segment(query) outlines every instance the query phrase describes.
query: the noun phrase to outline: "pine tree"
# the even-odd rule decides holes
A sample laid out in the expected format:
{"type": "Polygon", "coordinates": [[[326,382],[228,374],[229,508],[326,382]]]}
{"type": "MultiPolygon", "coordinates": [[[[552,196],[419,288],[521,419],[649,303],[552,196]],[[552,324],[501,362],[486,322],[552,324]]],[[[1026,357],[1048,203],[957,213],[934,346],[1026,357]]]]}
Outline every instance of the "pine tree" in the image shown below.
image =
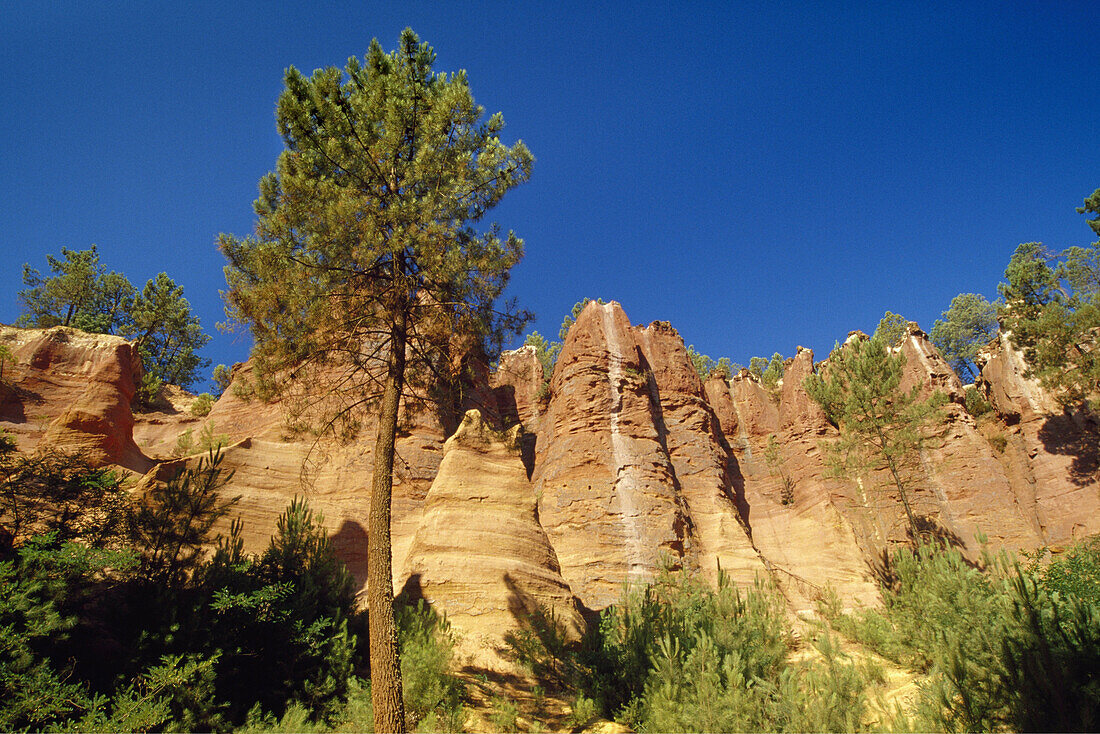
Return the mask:
{"type": "Polygon", "coordinates": [[[462,71],[450,75],[433,71],[434,51],[406,28],[395,51],[386,54],[376,39],[371,44],[364,63],[353,57],[344,68],[318,69],[309,79],[291,66],[275,115],[285,147],[275,171],[261,179],[255,236],[243,240],[223,234],[219,245],[228,259],[226,309],[231,318],[248,326],[255,339],[252,358],[263,389],[277,392],[290,383],[278,378],[287,370],[312,376],[315,391],[327,384],[326,403],[317,403],[320,428],[355,427],[355,417],[365,404],[376,406],[377,428],[368,530],[368,596],[373,703],[377,730],[400,731],[405,727],[393,610],[390,533],[390,501],[398,409],[402,398],[421,376],[445,377],[450,364],[447,348],[457,340],[500,342],[503,334],[518,332],[528,315],[494,306],[522,252],[522,240],[491,225],[481,232],[473,227],[513,187],[528,179],[534,159],[521,141],[509,147],[499,141],[504,119],[498,114],[485,119],[462,71]]]}
{"type": "Polygon", "coordinates": [[[97,247],[93,244],[88,250],[78,251],[61,248],[61,259],[47,254],[47,261],[53,274],[45,277],[36,269],[24,263],[23,280],[26,288],[18,293],[25,310],[17,321],[18,325],[45,328],[59,325],[76,327],[85,331],[101,333],[115,333],[115,329],[126,322],[127,310],[134,296],[134,288],[124,276],[115,272],[108,272],[100,262],[97,247]]]}
{"type": "Polygon", "coordinates": [[[203,332],[199,318],[191,310],[190,304],[183,296],[183,287],[175,283],[167,274],[163,272],[148,281],[141,292],[133,300],[131,319],[124,332],[129,336],[136,337],[136,345],[142,357],[146,372],[161,382],[188,387],[199,379],[199,371],[210,364],[210,360],[202,358],[196,352],[210,342],[210,336],[203,332]]]}
{"type": "Polygon", "coordinates": [[[914,385],[907,393],[899,388],[906,357],[900,352],[892,352],[880,334],[869,339],[855,339],[834,348],[822,372],[805,378],[804,386],[810,397],[820,404],[831,421],[839,427],[840,438],[828,448],[841,469],[859,473],[883,466],[888,469],[907,516],[911,537],[917,539],[919,527],[910,496],[912,481],[910,467],[917,463],[927,428],[938,419],[939,409],[947,399],[938,391],[928,398],[920,399],[921,384],[914,385]]]}
{"type": "MultiPolygon", "coordinates": [[[[1095,349],[1095,335],[1100,326],[1100,240],[1087,247],[1071,247],[1058,254],[1049,253],[1038,243],[1020,244],[1005,271],[1006,281],[998,287],[1005,302],[998,313],[1013,345],[1023,351],[1028,367],[1027,376],[1036,378],[1065,405],[1088,407],[1100,391],[1100,351],[1095,349]]],[[[1090,228],[1097,220],[1089,220],[1090,228]]],[[[1092,211],[1086,207],[1078,211],[1092,211]]]]}
{"type": "Polygon", "coordinates": [[[931,340],[941,354],[961,379],[972,381],[977,377],[978,372],[975,360],[979,350],[996,337],[999,328],[995,307],[979,294],[963,293],[952,299],[950,306],[935,323],[930,334],[931,340]]]}

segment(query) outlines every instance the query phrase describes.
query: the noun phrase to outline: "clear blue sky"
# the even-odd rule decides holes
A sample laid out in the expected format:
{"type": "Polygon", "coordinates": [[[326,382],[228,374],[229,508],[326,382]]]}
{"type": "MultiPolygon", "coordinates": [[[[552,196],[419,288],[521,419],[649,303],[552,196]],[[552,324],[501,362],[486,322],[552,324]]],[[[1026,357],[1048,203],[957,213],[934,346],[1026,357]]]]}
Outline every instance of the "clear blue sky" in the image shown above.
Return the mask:
{"type": "MultiPolygon", "coordinates": [[[[1037,239],[1056,249],[1092,241],[1091,232],[1074,208],[1100,184],[1100,103],[1094,79],[1100,56],[1096,3],[640,3],[355,3],[201,2],[181,3],[15,2],[0,7],[0,212],[0,322],[16,319],[23,262],[45,269],[45,254],[98,244],[103,262],[139,285],[163,269],[176,279],[209,330],[222,318],[223,261],[214,244],[218,232],[250,233],[257,180],[273,166],[281,147],[272,116],[287,65],[308,71],[363,54],[374,36],[389,50],[409,25],[438,51],[437,70],[468,69],[474,96],[490,112],[504,112],[507,143],[522,137],[537,158],[532,181],[510,193],[493,218],[526,239],[527,256],[514,272],[510,293],[539,316],[533,328],[555,336],[563,314],[583,296],[620,300],[635,324],[667,319],[702,352],[739,361],[809,345],[821,356],[851,329],[871,330],[886,309],[901,313],[928,329],[957,292],[980,292],[990,297],[1016,244],[1037,239]]],[[[248,339],[218,333],[205,353],[217,363],[245,359],[248,339]]]]}

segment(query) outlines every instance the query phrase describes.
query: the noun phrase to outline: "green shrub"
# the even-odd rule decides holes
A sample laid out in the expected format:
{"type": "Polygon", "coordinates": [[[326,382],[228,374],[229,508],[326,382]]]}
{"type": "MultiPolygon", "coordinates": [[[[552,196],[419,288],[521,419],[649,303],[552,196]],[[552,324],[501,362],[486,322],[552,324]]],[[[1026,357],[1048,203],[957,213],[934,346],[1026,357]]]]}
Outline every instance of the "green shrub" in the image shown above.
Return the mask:
{"type": "Polygon", "coordinates": [[[501,696],[494,696],[491,701],[491,711],[488,717],[489,721],[498,732],[517,732],[519,710],[514,702],[501,696]]]}
{"type": "Polygon", "coordinates": [[[454,645],[453,637],[446,619],[436,614],[420,600],[416,606],[398,607],[396,620],[401,654],[402,683],[405,708],[411,726],[426,722],[435,731],[461,731],[466,714],[462,702],[466,692],[461,680],[451,673],[454,645]]]}
{"type": "Polygon", "coordinates": [[[1047,592],[1076,597],[1088,603],[1100,606],[1100,536],[1094,536],[1071,547],[1063,554],[1056,557],[1045,567],[1034,563],[1030,570],[1036,577],[1041,587],[1047,592]]]}
{"type": "Polygon", "coordinates": [[[989,413],[992,409],[992,405],[988,402],[977,388],[971,386],[966,389],[964,393],[964,404],[967,411],[970,415],[976,418],[989,413]]]}
{"type": "Polygon", "coordinates": [[[1095,601],[1096,540],[1076,547],[1045,570],[1036,565],[1024,572],[1005,557],[983,557],[984,572],[967,563],[958,550],[923,546],[914,551],[902,550],[894,555],[895,586],[884,593],[885,608],[848,616],[832,614],[831,624],[888,657],[929,675],[918,702],[915,729],[947,731],[1038,730],[1094,731],[1100,721],[1100,613],[1095,601]]]}
{"type": "Polygon", "coordinates": [[[214,397],[208,393],[202,393],[194,399],[190,407],[191,414],[198,417],[204,417],[210,413],[214,403],[214,397]]]}

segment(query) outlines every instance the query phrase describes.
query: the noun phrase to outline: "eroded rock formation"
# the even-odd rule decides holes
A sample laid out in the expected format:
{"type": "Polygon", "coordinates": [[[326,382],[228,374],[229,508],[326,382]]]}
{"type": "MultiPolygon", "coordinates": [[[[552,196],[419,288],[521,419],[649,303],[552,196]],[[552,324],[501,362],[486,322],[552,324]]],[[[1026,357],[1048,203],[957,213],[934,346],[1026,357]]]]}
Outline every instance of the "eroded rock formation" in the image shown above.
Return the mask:
{"type": "Polygon", "coordinates": [[[460,651],[482,665],[496,665],[505,634],[519,626],[522,620],[540,611],[551,614],[572,640],[580,639],[585,626],[569,586],[563,580],[557,556],[539,520],[536,500],[520,455],[522,430],[518,424],[505,433],[489,428],[478,410],[470,410],[444,446],[442,462],[426,498],[421,519],[405,561],[403,595],[410,600],[422,598],[435,608],[443,610],[459,634],[460,651]]]}
{"type": "MultiPolygon", "coordinates": [[[[466,633],[470,655],[498,646],[501,633],[534,604],[549,608],[576,635],[582,626],[577,603],[596,610],[618,600],[624,583],[646,581],[666,562],[714,577],[719,566],[743,586],[760,577],[776,582],[795,610],[808,611],[830,586],[847,606],[879,603],[875,573],[887,548],[906,537],[904,514],[882,471],[843,477],[831,470],[826,446],[839,434],[802,386],[816,367],[811,351],[800,348],[772,390],[747,373],[699,379],[678,334],[666,322],[634,327],[618,304],[588,304],[569,333],[548,385],[532,347],[503,354],[494,374],[472,356],[460,365],[470,384],[440,404],[413,400],[403,405],[395,471],[392,531],[396,590],[426,597],[466,633]],[[459,425],[456,409],[479,408],[459,425]]],[[[365,582],[366,526],[374,430],[369,419],[343,442],[290,430],[287,405],[248,398],[249,366],[237,366],[233,385],[204,417],[192,416],[182,393],[156,411],[133,414],[130,404],[142,370],[132,345],[121,339],[64,329],[24,330],[4,327],[0,335],[15,357],[0,380],[0,424],[26,452],[44,446],[85,452],[93,461],[147,473],[142,482],[162,480],[198,458],[203,436],[226,442],[222,466],[233,475],[224,492],[242,497],[231,516],[243,518],[247,550],[263,550],[279,515],[294,496],[303,496],[323,515],[335,546],[361,584],[365,582]],[[188,448],[180,436],[190,430],[192,456],[173,456],[188,448]]],[[[975,419],[965,408],[964,388],[918,327],[911,325],[900,347],[907,360],[903,385],[942,390],[950,399],[912,477],[914,503],[931,530],[975,556],[984,537],[996,548],[1024,549],[1063,544],[1100,531],[1100,494],[1096,477],[1100,436],[1093,418],[1062,409],[1035,381],[1025,378],[1022,358],[1003,337],[988,350],[977,388],[993,403],[993,412],[975,419]]]]}

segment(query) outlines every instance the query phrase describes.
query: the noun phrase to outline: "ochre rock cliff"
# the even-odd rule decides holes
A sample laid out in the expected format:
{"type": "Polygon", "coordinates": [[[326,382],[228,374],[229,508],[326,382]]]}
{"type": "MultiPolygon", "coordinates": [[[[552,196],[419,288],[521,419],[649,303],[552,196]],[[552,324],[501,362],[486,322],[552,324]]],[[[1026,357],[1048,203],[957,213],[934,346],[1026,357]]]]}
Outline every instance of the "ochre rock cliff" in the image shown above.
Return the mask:
{"type": "Polygon", "coordinates": [[[1100,532],[1100,453],[1100,432],[1094,419],[1063,408],[1035,380],[1025,377],[1026,367],[1022,354],[1012,348],[1007,334],[1002,333],[980,358],[983,363],[979,384],[987,391],[991,404],[1003,424],[1004,450],[1000,457],[1017,490],[1021,507],[1036,524],[1042,543],[1061,546],[1100,532]]]}
{"type": "Polygon", "coordinates": [[[603,305],[592,301],[581,311],[563,346],[550,384],[551,399],[539,433],[533,478],[541,518],[561,561],[563,575],[583,603],[590,608],[601,608],[620,598],[623,582],[641,582],[651,578],[664,562],[679,564],[685,552],[688,519],[682,496],[677,491],[674,471],[661,435],[649,384],[650,378],[629,322],[617,303],[603,305]]]}
{"type": "Polygon", "coordinates": [[[520,454],[521,427],[516,425],[506,433],[491,430],[477,409],[469,410],[456,432],[444,443],[442,463],[426,497],[421,519],[405,561],[403,595],[411,601],[420,598],[444,612],[458,633],[461,652],[481,665],[495,665],[506,633],[517,628],[519,618],[544,610],[562,625],[568,637],[575,640],[583,634],[584,622],[568,585],[562,578],[557,556],[540,522],[535,499],[520,454]]]}
{"type": "MultiPolygon", "coordinates": [[[[883,471],[842,477],[831,471],[826,447],[839,434],[802,386],[818,366],[811,351],[799,348],[778,385],[769,390],[748,373],[699,379],[678,333],[663,321],[634,327],[618,304],[589,303],[570,330],[548,386],[532,347],[504,353],[494,373],[473,353],[461,357],[469,385],[443,405],[408,400],[402,407],[395,470],[392,529],[395,590],[427,599],[463,632],[465,651],[492,668],[501,636],[537,605],[549,609],[575,636],[584,627],[579,608],[599,609],[618,600],[624,583],[644,582],[664,564],[698,570],[713,580],[719,566],[742,587],[761,577],[777,584],[796,611],[808,612],[829,586],[847,607],[880,603],[875,575],[885,551],[906,537],[904,513],[883,471]]],[[[98,465],[116,464],[155,482],[198,460],[203,432],[225,442],[223,467],[233,475],[223,492],[241,498],[230,516],[243,518],[247,550],[263,550],[279,515],[294,496],[304,496],[323,516],[337,550],[361,585],[365,582],[366,532],[375,427],[369,418],[343,442],[291,430],[286,404],[244,398],[251,376],[248,364],[235,368],[233,385],[202,419],[188,413],[189,397],[178,393],[157,411],[134,414],[130,406],[142,369],[132,344],[116,337],[86,334],[72,329],[25,330],[3,327],[0,336],[16,358],[0,379],[0,424],[25,452],[44,447],[83,452],[98,465]],[[195,455],[178,457],[189,430],[195,455]]],[[[944,391],[949,401],[912,475],[914,505],[929,529],[976,557],[983,537],[994,547],[1021,550],[1068,543],[1100,531],[1100,487],[1097,478],[1099,435],[1093,418],[1066,410],[1027,377],[1022,359],[1003,336],[986,351],[978,388],[995,410],[976,419],[965,410],[964,388],[918,327],[911,325],[899,347],[906,360],[903,385],[944,391]]]]}
{"type": "Polygon", "coordinates": [[[117,465],[136,472],[148,471],[152,463],[138,448],[133,439],[134,421],[130,406],[142,373],[141,361],[133,344],[119,337],[84,332],[60,326],[43,330],[0,327],[0,339],[11,351],[16,363],[5,365],[4,387],[0,397],[0,420],[22,448],[30,448],[42,443],[58,450],[80,452],[95,465],[117,465]]]}

